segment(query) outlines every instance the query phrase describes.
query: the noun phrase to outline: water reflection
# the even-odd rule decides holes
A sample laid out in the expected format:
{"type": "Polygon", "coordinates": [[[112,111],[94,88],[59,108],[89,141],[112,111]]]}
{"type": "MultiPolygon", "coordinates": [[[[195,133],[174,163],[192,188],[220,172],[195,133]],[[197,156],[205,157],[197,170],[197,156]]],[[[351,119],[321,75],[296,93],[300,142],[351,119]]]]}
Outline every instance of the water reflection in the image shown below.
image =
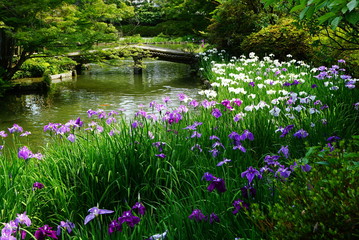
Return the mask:
{"type": "Polygon", "coordinates": [[[66,83],[56,84],[48,93],[19,95],[10,95],[0,99],[0,130],[6,130],[14,123],[18,124],[28,131],[32,131],[31,141],[39,143],[44,141],[43,126],[51,122],[57,122],[64,123],[71,119],[75,119],[80,116],[82,118],[87,118],[86,110],[93,109],[116,110],[120,108],[128,109],[125,113],[128,117],[132,117],[140,104],[147,104],[152,101],[160,102],[164,96],[168,96],[173,99],[177,98],[178,94],[183,92],[193,97],[196,97],[200,83],[197,79],[189,74],[189,66],[183,64],[179,64],[160,61],[148,61],[144,63],[147,66],[142,75],[134,75],[131,68],[126,66],[112,67],[105,68],[96,66],[92,66],[90,70],[73,81],[66,83]]]}

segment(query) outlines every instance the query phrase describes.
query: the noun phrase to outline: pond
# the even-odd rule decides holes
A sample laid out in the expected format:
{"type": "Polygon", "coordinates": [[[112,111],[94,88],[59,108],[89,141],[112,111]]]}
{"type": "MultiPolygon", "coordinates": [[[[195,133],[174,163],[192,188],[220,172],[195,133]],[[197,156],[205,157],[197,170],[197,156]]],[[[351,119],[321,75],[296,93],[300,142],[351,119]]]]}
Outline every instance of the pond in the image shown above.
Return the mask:
{"type": "Polygon", "coordinates": [[[87,110],[91,109],[95,110],[102,109],[107,111],[111,110],[126,109],[125,113],[130,119],[138,109],[139,105],[143,104],[147,106],[152,101],[161,102],[163,97],[168,96],[172,99],[177,99],[178,93],[184,93],[192,97],[196,97],[201,84],[199,80],[190,73],[190,66],[184,64],[180,64],[162,61],[150,60],[144,62],[146,67],[142,75],[133,75],[133,69],[129,66],[131,62],[125,62],[120,66],[103,66],[91,65],[89,70],[78,76],[71,81],[57,84],[47,93],[37,94],[8,95],[0,99],[0,130],[6,130],[15,123],[23,127],[25,131],[29,131],[32,133],[29,137],[31,144],[35,146],[42,145],[46,139],[46,134],[43,133],[43,127],[49,123],[65,123],[69,120],[78,118],[87,119],[87,110]]]}

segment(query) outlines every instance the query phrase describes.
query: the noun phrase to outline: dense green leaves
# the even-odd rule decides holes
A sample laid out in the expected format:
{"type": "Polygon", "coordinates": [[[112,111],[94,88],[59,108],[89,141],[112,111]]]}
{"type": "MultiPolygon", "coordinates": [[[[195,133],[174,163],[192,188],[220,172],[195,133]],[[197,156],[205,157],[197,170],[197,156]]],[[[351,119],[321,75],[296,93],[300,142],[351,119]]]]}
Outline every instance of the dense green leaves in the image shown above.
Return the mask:
{"type": "Polygon", "coordinates": [[[0,50],[3,56],[0,62],[0,66],[3,72],[2,77],[9,80],[18,69],[24,61],[32,56],[34,52],[42,52],[45,54],[59,54],[72,48],[90,48],[94,42],[109,41],[117,39],[117,30],[112,24],[113,22],[120,21],[124,18],[129,17],[133,14],[133,8],[129,7],[122,3],[116,3],[109,4],[103,0],[81,0],[77,1],[69,0],[62,1],[58,0],[18,0],[10,1],[0,0],[0,22],[4,23],[0,33],[5,41],[1,41],[0,50]],[[13,59],[16,49],[20,57],[17,59],[13,59]]]}

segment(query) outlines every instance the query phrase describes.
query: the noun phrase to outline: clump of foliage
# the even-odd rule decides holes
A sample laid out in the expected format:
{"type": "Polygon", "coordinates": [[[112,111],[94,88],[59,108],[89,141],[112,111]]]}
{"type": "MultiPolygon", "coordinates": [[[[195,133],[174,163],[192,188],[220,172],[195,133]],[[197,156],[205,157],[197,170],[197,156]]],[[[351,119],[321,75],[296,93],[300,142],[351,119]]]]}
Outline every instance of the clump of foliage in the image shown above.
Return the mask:
{"type": "Polygon", "coordinates": [[[359,216],[359,191],[358,174],[359,164],[358,160],[359,156],[359,136],[353,136],[354,139],[346,142],[342,141],[339,143],[329,143],[324,148],[318,147],[310,147],[305,157],[297,161],[308,163],[314,167],[310,171],[305,174],[298,174],[289,181],[277,182],[277,188],[279,201],[275,204],[269,207],[269,219],[261,218],[260,214],[255,217],[258,224],[262,226],[271,239],[353,239],[359,236],[359,231],[357,227],[359,216]]]}
{"type": "Polygon", "coordinates": [[[260,1],[230,0],[224,2],[216,8],[212,17],[211,23],[208,27],[208,37],[210,42],[220,49],[224,49],[235,55],[241,54],[242,52],[240,44],[248,35],[261,29],[265,17],[260,1]]]}
{"type": "Polygon", "coordinates": [[[287,54],[291,54],[295,59],[306,60],[311,59],[312,52],[311,41],[310,35],[303,29],[299,29],[294,25],[294,21],[291,19],[283,19],[277,24],[268,26],[255,33],[253,33],[246,37],[242,43],[241,42],[241,47],[245,54],[247,54],[254,51],[258,56],[263,57],[270,54],[274,54],[278,59],[282,60],[286,59],[287,54]]]}
{"type": "Polygon", "coordinates": [[[25,61],[20,70],[15,74],[14,79],[29,77],[41,77],[43,76],[45,72],[51,75],[58,74],[72,70],[76,65],[77,63],[71,59],[66,57],[62,57],[60,58],[32,58],[25,61]]]}
{"type": "Polygon", "coordinates": [[[153,26],[163,21],[163,13],[159,7],[157,6],[151,1],[138,2],[126,1],[126,5],[134,6],[134,9],[135,15],[131,18],[127,20],[129,23],[138,24],[146,26],[153,26]]]}

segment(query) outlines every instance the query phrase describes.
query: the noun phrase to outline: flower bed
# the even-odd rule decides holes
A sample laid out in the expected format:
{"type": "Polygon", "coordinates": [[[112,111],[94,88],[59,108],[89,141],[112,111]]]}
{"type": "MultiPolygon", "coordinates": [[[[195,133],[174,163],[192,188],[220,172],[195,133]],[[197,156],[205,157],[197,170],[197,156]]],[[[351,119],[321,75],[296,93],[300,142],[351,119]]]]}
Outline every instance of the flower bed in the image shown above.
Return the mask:
{"type": "Polygon", "coordinates": [[[358,124],[359,110],[357,80],[345,74],[343,60],[331,67],[310,68],[307,64],[292,59],[287,62],[280,62],[269,57],[261,60],[254,56],[226,59],[225,54],[214,49],[200,55],[203,75],[211,82],[212,89],[200,91],[204,99],[194,99],[181,93],[176,100],[166,97],[141,106],[132,119],[126,119],[122,114],[123,108],[106,112],[100,109],[88,111],[89,120],[77,119],[63,124],[51,123],[43,127],[45,132],[53,136],[53,141],[47,145],[41,153],[34,153],[24,145],[21,139],[31,137],[18,124],[0,133],[1,138],[13,135],[17,150],[1,144],[0,164],[1,168],[0,183],[3,187],[0,191],[3,200],[0,221],[7,223],[1,233],[7,237],[25,235],[28,239],[61,238],[78,237],[84,239],[222,239],[246,238],[251,239],[272,238],[336,238],[340,236],[354,237],[358,232],[355,227],[358,219],[358,154],[358,124]],[[332,208],[322,210],[323,206],[334,204],[333,199],[340,214],[336,215],[332,208]],[[339,224],[341,218],[345,224],[339,224]],[[58,225],[58,231],[52,230],[58,225]],[[346,190],[334,192],[342,188],[346,190]],[[326,221],[331,218],[336,221],[326,221]]]}

